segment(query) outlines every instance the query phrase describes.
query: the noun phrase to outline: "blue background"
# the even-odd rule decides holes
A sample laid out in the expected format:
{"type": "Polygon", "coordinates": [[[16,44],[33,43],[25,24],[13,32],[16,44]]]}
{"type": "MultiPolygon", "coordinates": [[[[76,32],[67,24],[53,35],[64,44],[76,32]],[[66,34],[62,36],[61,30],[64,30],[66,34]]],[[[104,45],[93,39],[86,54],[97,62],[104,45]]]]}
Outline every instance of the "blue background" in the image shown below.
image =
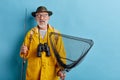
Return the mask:
{"type": "Polygon", "coordinates": [[[51,17],[50,24],[62,32],[62,33],[71,35],[79,37],[89,38],[94,40],[94,45],[88,54],[83,62],[78,66],[73,69],[68,73],[67,72],[66,80],[120,80],[120,27],[120,0],[1,0],[0,3],[0,80],[20,80],[21,62],[21,60],[19,56],[19,50],[21,45],[24,38],[24,24],[25,12],[25,8],[27,8],[27,21],[26,23],[27,27],[26,31],[27,31],[31,28],[36,25],[36,24],[33,17],[31,16],[31,12],[36,10],[37,7],[41,5],[45,6],[54,13],[51,17]]]}

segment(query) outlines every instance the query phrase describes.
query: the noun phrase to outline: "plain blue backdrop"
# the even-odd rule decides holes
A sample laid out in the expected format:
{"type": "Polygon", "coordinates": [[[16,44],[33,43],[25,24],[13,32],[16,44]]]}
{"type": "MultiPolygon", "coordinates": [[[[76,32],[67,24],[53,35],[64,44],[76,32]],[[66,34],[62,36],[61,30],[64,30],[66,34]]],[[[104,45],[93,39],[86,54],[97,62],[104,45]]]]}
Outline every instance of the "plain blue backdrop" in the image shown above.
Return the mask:
{"type": "Polygon", "coordinates": [[[47,7],[49,10],[53,11],[53,14],[49,23],[63,33],[79,37],[89,38],[94,40],[94,45],[82,63],[73,69],[68,73],[67,72],[66,80],[120,80],[120,27],[120,0],[1,0],[0,3],[0,80],[20,80],[21,63],[21,59],[19,56],[19,50],[21,45],[24,38],[24,26],[25,10],[27,7],[27,21],[26,23],[27,27],[26,31],[27,31],[31,28],[36,25],[36,24],[33,17],[31,16],[31,12],[36,10],[37,7],[42,5],[47,7]]]}

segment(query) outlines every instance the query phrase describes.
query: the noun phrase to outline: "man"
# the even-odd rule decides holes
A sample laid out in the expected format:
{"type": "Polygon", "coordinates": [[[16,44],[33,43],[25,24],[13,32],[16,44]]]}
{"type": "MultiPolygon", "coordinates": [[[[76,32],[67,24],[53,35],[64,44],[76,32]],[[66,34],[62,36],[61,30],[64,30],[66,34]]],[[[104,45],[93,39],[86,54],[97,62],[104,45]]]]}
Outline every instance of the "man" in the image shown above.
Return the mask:
{"type": "MultiPolygon", "coordinates": [[[[58,80],[59,78],[59,77],[63,80],[64,80],[65,76],[65,74],[61,71],[61,67],[58,65],[57,60],[56,60],[50,44],[49,33],[52,32],[56,32],[56,30],[49,24],[48,23],[49,20],[51,15],[52,15],[52,11],[48,11],[46,7],[42,6],[41,6],[37,8],[36,12],[32,12],[32,16],[35,17],[36,20],[38,25],[30,30],[27,34],[24,41],[20,51],[20,56],[28,61],[26,75],[26,80],[58,80]]],[[[64,54],[65,52],[65,51],[63,47],[61,49],[61,52],[62,50],[64,54]]],[[[61,45],[57,45],[60,48],[59,46],[61,46],[61,45]]],[[[62,45],[63,46],[63,43],[62,45]]]]}

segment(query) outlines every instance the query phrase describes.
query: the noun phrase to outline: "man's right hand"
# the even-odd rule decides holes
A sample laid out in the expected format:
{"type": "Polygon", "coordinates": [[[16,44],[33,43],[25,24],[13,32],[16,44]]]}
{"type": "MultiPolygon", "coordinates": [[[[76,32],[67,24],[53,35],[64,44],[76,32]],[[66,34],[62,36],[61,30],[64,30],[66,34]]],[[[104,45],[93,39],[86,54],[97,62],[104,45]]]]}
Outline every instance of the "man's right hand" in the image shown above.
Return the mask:
{"type": "Polygon", "coordinates": [[[27,54],[28,50],[27,46],[23,45],[22,44],[20,52],[26,54],[27,54]]]}

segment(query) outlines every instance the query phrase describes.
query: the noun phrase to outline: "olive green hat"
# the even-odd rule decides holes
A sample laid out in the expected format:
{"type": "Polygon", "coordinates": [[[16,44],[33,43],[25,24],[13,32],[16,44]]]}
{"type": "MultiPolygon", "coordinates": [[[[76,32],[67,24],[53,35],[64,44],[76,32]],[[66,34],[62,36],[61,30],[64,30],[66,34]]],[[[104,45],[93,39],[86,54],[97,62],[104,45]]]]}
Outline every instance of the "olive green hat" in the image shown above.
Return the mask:
{"type": "Polygon", "coordinates": [[[51,12],[53,11],[48,11],[46,7],[42,6],[41,6],[37,8],[36,12],[33,12],[31,13],[33,17],[36,17],[36,13],[41,12],[47,12],[50,17],[53,13],[51,12]]]}

